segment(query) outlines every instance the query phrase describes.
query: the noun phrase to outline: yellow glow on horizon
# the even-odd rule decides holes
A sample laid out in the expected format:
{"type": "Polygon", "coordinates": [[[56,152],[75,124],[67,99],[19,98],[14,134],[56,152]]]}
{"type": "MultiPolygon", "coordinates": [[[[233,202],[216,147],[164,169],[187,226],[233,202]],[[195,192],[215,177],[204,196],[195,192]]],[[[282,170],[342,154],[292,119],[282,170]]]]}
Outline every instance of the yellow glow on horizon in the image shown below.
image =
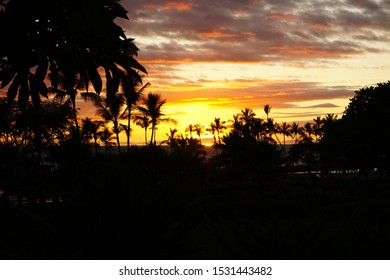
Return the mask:
{"type": "MultiPolygon", "coordinates": [[[[354,91],[365,86],[374,85],[379,82],[385,82],[389,79],[390,63],[383,64],[383,57],[390,59],[390,54],[379,54],[371,53],[364,56],[356,57],[352,59],[347,58],[334,61],[330,59],[321,61],[317,61],[303,67],[278,63],[258,63],[194,62],[189,58],[185,61],[172,61],[171,65],[164,60],[156,61],[149,65],[145,64],[140,56],[139,62],[145,66],[150,74],[143,80],[151,82],[151,87],[146,91],[160,93],[167,101],[163,109],[165,116],[176,119],[179,124],[165,123],[159,124],[156,138],[158,143],[166,139],[170,128],[176,128],[181,134],[186,135],[185,128],[190,124],[200,123],[206,127],[217,117],[227,122],[244,108],[249,108],[253,109],[257,117],[266,118],[263,108],[267,103],[272,107],[271,116],[276,122],[298,122],[302,125],[318,116],[324,116],[328,113],[336,114],[340,118],[349,102],[349,98],[353,97],[354,91]],[[351,95],[344,98],[337,97],[338,90],[348,91],[351,95]],[[336,95],[332,99],[332,91],[336,91],[336,95]],[[321,89],[325,90],[325,94],[321,94],[321,89]],[[330,90],[328,96],[326,90],[330,90]]],[[[144,144],[144,130],[132,123],[132,143],[144,144]]],[[[205,134],[206,139],[212,143],[211,134],[205,134]]],[[[126,142],[126,137],[124,133],[120,136],[122,142],[126,142]]],[[[93,116],[94,109],[89,108],[87,112],[93,116]]],[[[149,139],[151,131],[147,130],[149,139]]]]}

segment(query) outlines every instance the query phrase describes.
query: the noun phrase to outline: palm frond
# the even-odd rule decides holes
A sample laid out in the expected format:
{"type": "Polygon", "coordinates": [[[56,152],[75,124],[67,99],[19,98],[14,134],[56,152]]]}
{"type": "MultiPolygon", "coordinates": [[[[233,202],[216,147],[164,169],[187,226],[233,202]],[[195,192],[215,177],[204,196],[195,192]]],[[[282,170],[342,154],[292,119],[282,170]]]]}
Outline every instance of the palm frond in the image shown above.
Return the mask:
{"type": "Polygon", "coordinates": [[[96,101],[101,102],[101,100],[100,95],[99,97],[96,93],[90,92],[82,92],[80,93],[82,97],[84,100],[85,101],[90,101],[94,102],[96,101]]]}

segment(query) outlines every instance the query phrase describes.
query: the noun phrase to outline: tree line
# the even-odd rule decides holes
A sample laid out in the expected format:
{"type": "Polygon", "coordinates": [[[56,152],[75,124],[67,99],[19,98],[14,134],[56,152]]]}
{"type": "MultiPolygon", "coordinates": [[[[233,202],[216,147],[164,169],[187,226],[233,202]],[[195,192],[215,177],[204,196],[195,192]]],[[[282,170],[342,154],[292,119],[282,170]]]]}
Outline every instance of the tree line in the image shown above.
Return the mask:
{"type": "Polygon", "coordinates": [[[247,148],[266,144],[275,148],[275,155],[281,165],[293,168],[300,165],[309,170],[314,169],[321,170],[325,172],[336,171],[359,170],[363,172],[370,170],[381,170],[388,171],[390,163],[390,148],[388,141],[390,136],[388,107],[390,103],[390,81],[357,90],[341,117],[329,112],[323,116],[318,116],[311,121],[303,124],[296,122],[288,123],[284,121],[279,123],[271,115],[271,106],[267,103],[263,108],[266,118],[258,118],[252,108],[245,108],[233,116],[231,120],[225,121],[215,117],[208,127],[198,124],[189,124],[185,131],[190,134],[182,135],[175,129],[171,128],[165,141],[174,150],[185,147],[199,150],[202,146],[202,136],[206,131],[212,135],[215,147],[231,156],[241,151],[252,152],[247,148]],[[288,149],[286,142],[291,142],[288,149]]]}
{"type": "MultiPolygon", "coordinates": [[[[162,109],[167,100],[157,93],[142,94],[150,84],[142,82],[147,70],[136,60],[139,50],[135,44],[115,22],[117,18],[127,19],[127,11],[115,0],[82,2],[74,0],[49,2],[41,0],[33,3],[19,0],[0,0],[0,24],[4,40],[0,45],[0,87],[8,93],[0,102],[0,146],[3,165],[29,160],[41,162],[43,151],[50,147],[75,149],[94,144],[96,153],[99,141],[107,147],[115,145],[121,154],[119,134],[124,132],[127,138],[126,147],[130,152],[132,123],[144,128],[145,145],[156,146],[156,129],[161,122],[176,122],[163,114],[162,109]],[[101,120],[83,119],[79,121],[76,101],[78,95],[94,104],[101,120]]],[[[290,163],[305,162],[306,166],[320,165],[329,169],[340,168],[388,169],[389,149],[387,142],[389,137],[387,106],[389,102],[389,82],[358,90],[341,118],[329,114],[302,125],[298,123],[277,123],[271,116],[271,106],[264,105],[265,119],[257,118],[252,108],[245,108],[228,122],[216,117],[208,127],[195,124],[187,127],[190,137],[180,135],[172,128],[165,142],[174,150],[187,149],[202,150],[201,135],[205,132],[211,133],[215,146],[236,155],[245,146],[271,145],[284,163],[288,159],[290,163]],[[295,145],[287,152],[286,141],[290,136],[295,145]]]]}

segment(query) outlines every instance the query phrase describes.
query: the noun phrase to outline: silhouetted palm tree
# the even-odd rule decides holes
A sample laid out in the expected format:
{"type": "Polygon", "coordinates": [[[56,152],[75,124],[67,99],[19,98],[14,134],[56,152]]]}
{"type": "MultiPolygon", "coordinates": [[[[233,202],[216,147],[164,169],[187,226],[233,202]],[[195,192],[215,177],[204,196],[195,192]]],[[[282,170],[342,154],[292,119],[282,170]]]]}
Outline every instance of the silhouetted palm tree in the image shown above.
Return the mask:
{"type": "Polygon", "coordinates": [[[104,128],[99,135],[99,137],[100,141],[104,144],[105,148],[105,153],[107,153],[107,152],[110,147],[115,145],[114,139],[115,141],[116,139],[116,138],[110,128],[106,127],[104,127],[104,128]]]}
{"type": "Polygon", "coordinates": [[[156,145],[156,131],[157,125],[161,122],[171,122],[175,123],[176,121],[170,118],[163,118],[164,114],[162,112],[162,106],[166,103],[166,99],[162,99],[161,95],[157,93],[149,93],[146,98],[142,98],[142,105],[136,107],[141,113],[150,117],[152,133],[151,134],[150,145],[156,145]]]}
{"type": "Polygon", "coordinates": [[[272,119],[271,121],[269,115],[272,107],[267,104],[264,107],[264,111],[267,117],[266,125],[266,129],[268,133],[268,138],[272,139],[272,134],[274,130],[275,127],[272,119]]]}
{"type": "Polygon", "coordinates": [[[330,126],[331,126],[338,120],[338,116],[332,113],[329,113],[325,115],[326,116],[322,119],[323,125],[322,129],[324,134],[325,132],[326,134],[326,130],[328,130],[330,126]]]}
{"type": "Polygon", "coordinates": [[[247,123],[251,123],[251,122],[254,118],[256,114],[255,114],[253,110],[249,108],[245,108],[242,110],[241,111],[239,116],[241,121],[247,123]]]}
{"type": "Polygon", "coordinates": [[[148,87],[150,86],[150,83],[146,83],[145,85],[142,85],[140,81],[134,77],[133,77],[128,85],[124,85],[123,88],[124,92],[123,94],[125,98],[125,103],[127,106],[126,110],[127,112],[127,124],[128,125],[124,126],[126,132],[127,138],[127,152],[129,152],[130,148],[131,127],[132,111],[133,109],[140,100],[143,95],[143,91],[148,87]]]}
{"type": "Polygon", "coordinates": [[[81,138],[83,143],[89,144],[89,143],[92,138],[92,131],[94,126],[92,121],[87,117],[86,118],[81,120],[81,125],[82,123],[81,130],[81,138]]]}
{"type": "Polygon", "coordinates": [[[239,116],[239,120],[241,121],[242,125],[242,129],[243,137],[248,138],[252,136],[253,124],[255,119],[255,115],[256,115],[253,110],[249,108],[245,108],[244,110],[241,110],[241,112],[239,116]]]}
{"type": "Polygon", "coordinates": [[[127,118],[126,111],[127,110],[123,110],[124,103],[124,99],[122,95],[117,93],[104,98],[96,97],[93,100],[97,109],[97,115],[101,116],[106,122],[111,122],[113,125],[113,130],[116,136],[118,152],[120,154],[121,152],[119,135],[122,130],[122,126],[120,124],[120,120],[123,120],[127,118]]]}
{"type": "Polygon", "coordinates": [[[187,143],[188,137],[183,135],[184,134],[180,134],[180,136],[176,138],[176,142],[179,148],[180,147],[183,151],[187,147],[187,143]]]}
{"type": "Polygon", "coordinates": [[[318,142],[321,137],[323,133],[322,131],[323,123],[323,119],[319,116],[317,116],[314,120],[313,118],[314,124],[312,126],[313,133],[315,137],[315,142],[318,143],[318,142]]]}
{"type": "Polygon", "coordinates": [[[264,112],[266,113],[267,119],[269,119],[269,115],[272,107],[267,104],[264,106],[264,112]]]}
{"type": "Polygon", "coordinates": [[[233,114],[233,119],[228,121],[231,122],[230,128],[236,133],[241,134],[242,128],[242,122],[240,120],[240,114],[233,114]]]}
{"type": "Polygon", "coordinates": [[[147,139],[147,130],[151,124],[151,120],[149,116],[145,115],[136,115],[134,118],[134,120],[135,124],[139,126],[144,129],[144,133],[145,145],[146,147],[148,142],[147,139]]]}
{"type": "Polygon", "coordinates": [[[266,137],[266,123],[264,123],[264,120],[260,118],[255,118],[253,122],[253,133],[255,137],[258,141],[263,141],[264,137],[265,135],[266,137]]]}
{"type": "Polygon", "coordinates": [[[85,81],[81,77],[81,76],[74,72],[70,71],[66,73],[61,73],[57,74],[58,81],[58,86],[49,88],[49,93],[54,94],[54,101],[60,100],[61,102],[66,99],[65,104],[71,107],[73,112],[73,120],[74,120],[76,136],[79,137],[80,130],[78,122],[76,102],[76,98],[78,94],[78,91],[85,88],[85,81]]]}
{"type": "Polygon", "coordinates": [[[198,123],[193,127],[195,127],[195,131],[199,139],[200,145],[202,145],[202,141],[201,136],[203,134],[204,130],[204,126],[198,123]]]}
{"type": "Polygon", "coordinates": [[[168,134],[167,132],[166,135],[169,138],[161,143],[165,143],[170,146],[172,151],[176,148],[178,147],[178,143],[177,138],[178,131],[179,130],[170,128],[170,133],[168,134]]]}
{"type": "Polygon", "coordinates": [[[99,147],[98,141],[101,133],[100,129],[105,126],[103,121],[96,120],[94,121],[90,120],[88,117],[82,120],[82,130],[81,128],[82,134],[82,139],[84,138],[88,144],[90,139],[93,139],[95,148],[95,154],[97,157],[98,153],[98,145],[99,147]]]}
{"type": "Polygon", "coordinates": [[[296,145],[298,142],[298,138],[300,134],[301,136],[301,130],[303,129],[299,126],[299,122],[297,123],[298,122],[293,122],[290,127],[290,135],[292,135],[295,143],[296,145]]]}
{"type": "Polygon", "coordinates": [[[309,122],[307,122],[303,127],[301,131],[302,142],[307,142],[311,143],[313,142],[313,138],[312,137],[314,133],[313,126],[313,124],[309,122]]]}
{"type": "Polygon", "coordinates": [[[185,132],[189,132],[190,134],[190,138],[194,138],[192,136],[192,132],[195,132],[195,126],[194,124],[190,124],[186,127],[185,132]]]}
{"type": "Polygon", "coordinates": [[[277,134],[279,130],[279,124],[272,119],[273,118],[268,118],[266,125],[269,136],[269,140],[274,141],[273,139],[273,135],[275,135],[275,137],[280,146],[283,148],[283,146],[277,134]]]}
{"type": "Polygon", "coordinates": [[[283,136],[283,147],[284,153],[286,156],[286,137],[290,136],[290,125],[283,121],[281,125],[279,125],[279,134],[280,132],[283,136]]]}
{"type": "Polygon", "coordinates": [[[332,113],[327,113],[323,119],[323,121],[324,123],[328,121],[333,122],[337,120],[338,118],[338,116],[332,113]]]}
{"type": "Polygon", "coordinates": [[[206,128],[206,131],[210,132],[213,136],[214,144],[215,145],[217,144],[216,135],[216,127],[214,122],[211,122],[210,125],[210,127],[206,128]]]}
{"type": "Polygon", "coordinates": [[[214,127],[216,134],[217,132],[218,140],[218,144],[221,145],[221,133],[223,133],[223,130],[226,129],[225,122],[226,121],[221,121],[220,118],[214,118],[214,120],[211,126],[212,128],[214,127]]]}

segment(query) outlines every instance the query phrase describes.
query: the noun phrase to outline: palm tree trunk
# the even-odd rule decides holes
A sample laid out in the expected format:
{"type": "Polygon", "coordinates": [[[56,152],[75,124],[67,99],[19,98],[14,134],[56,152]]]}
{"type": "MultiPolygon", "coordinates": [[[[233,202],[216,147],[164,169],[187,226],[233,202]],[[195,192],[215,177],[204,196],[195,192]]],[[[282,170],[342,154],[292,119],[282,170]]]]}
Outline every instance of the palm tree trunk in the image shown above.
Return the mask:
{"type": "Polygon", "coordinates": [[[276,136],[277,141],[282,149],[283,149],[283,146],[278,136],[277,137],[277,133],[275,133],[275,138],[276,136]]]}
{"type": "Polygon", "coordinates": [[[116,136],[117,140],[116,138],[117,142],[118,151],[119,155],[121,153],[120,144],[119,138],[119,134],[120,133],[116,132],[116,136]]]}
{"type": "Polygon", "coordinates": [[[79,136],[80,129],[79,128],[77,116],[77,110],[75,102],[75,97],[73,97],[71,98],[72,104],[73,116],[75,123],[75,125],[77,136],[79,136]]]}
{"type": "Polygon", "coordinates": [[[150,145],[153,146],[153,142],[155,130],[155,124],[152,124],[152,131],[150,141],[150,145]]]}
{"type": "Polygon", "coordinates": [[[128,110],[129,110],[128,116],[127,135],[127,153],[131,152],[130,151],[130,135],[131,129],[130,131],[131,119],[131,109],[129,106],[128,110]]]}
{"type": "Polygon", "coordinates": [[[117,143],[118,153],[121,154],[120,144],[119,135],[119,129],[118,122],[116,119],[114,122],[114,128],[116,136],[117,143]]]}
{"type": "Polygon", "coordinates": [[[145,127],[145,129],[143,130],[145,130],[144,134],[145,138],[145,146],[147,146],[147,127],[145,127]]]}

